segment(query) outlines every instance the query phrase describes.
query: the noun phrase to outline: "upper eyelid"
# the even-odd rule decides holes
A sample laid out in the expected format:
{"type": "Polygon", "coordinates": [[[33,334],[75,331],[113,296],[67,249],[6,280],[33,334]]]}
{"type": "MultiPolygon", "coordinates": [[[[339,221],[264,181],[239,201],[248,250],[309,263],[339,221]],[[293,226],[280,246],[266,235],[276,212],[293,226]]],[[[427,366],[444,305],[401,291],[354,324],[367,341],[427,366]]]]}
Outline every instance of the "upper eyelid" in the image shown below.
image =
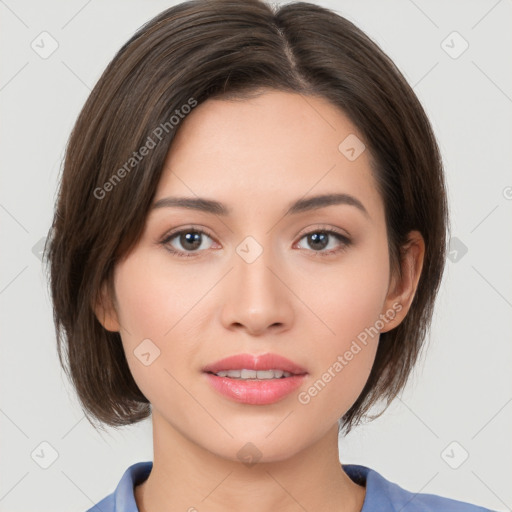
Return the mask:
{"type": "Polygon", "coordinates": [[[215,238],[207,229],[194,226],[187,226],[183,228],[177,228],[176,230],[172,230],[163,235],[162,241],[165,241],[171,239],[180,234],[184,232],[198,232],[202,234],[205,234],[214,240],[215,238]]]}
{"type": "Polygon", "coordinates": [[[337,228],[324,224],[319,224],[319,225],[311,227],[306,228],[300,231],[296,236],[300,236],[302,237],[310,233],[323,231],[327,232],[331,232],[338,235],[342,236],[348,239],[351,239],[351,235],[346,230],[341,228],[337,228]]]}

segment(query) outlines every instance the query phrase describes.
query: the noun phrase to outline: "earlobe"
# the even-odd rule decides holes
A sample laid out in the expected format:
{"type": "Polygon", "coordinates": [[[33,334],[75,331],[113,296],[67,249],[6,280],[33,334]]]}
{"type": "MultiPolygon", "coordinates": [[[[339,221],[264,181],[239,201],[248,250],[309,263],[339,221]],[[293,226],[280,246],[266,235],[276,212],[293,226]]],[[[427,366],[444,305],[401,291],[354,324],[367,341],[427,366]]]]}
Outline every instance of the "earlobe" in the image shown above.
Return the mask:
{"type": "Polygon", "coordinates": [[[119,332],[120,326],[113,302],[108,290],[106,281],[102,286],[99,298],[94,306],[95,314],[98,320],[105,329],[112,332],[119,332]]]}
{"type": "Polygon", "coordinates": [[[415,295],[423,266],[425,247],[424,239],[419,231],[411,231],[408,236],[408,242],[402,247],[401,256],[401,275],[394,276],[390,281],[390,285],[384,306],[383,314],[391,309],[397,313],[385,326],[380,332],[386,332],[398,326],[405,317],[410,307],[415,295]]]}

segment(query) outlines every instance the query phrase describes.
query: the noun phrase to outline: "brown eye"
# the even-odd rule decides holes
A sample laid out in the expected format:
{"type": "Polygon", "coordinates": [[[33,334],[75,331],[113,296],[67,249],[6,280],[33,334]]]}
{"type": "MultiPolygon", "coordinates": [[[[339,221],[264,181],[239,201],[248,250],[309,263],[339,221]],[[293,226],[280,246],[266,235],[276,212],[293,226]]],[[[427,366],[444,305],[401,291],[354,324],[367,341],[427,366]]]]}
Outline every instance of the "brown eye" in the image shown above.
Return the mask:
{"type": "Polygon", "coordinates": [[[205,231],[189,228],[169,234],[161,243],[173,254],[180,257],[190,257],[196,255],[192,253],[202,252],[201,247],[205,249],[204,245],[205,237],[211,239],[211,238],[205,231]]]}
{"type": "Polygon", "coordinates": [[[306,239],[306,244],[312,251],[324,255],[330,255],[346,249],[350,245],[351,241],[345,236],[332,230],[316,230],[308,233],[302,236],[301,240],[306,239]],[[324,249],[329,248],[329,251],[324,249]]]}

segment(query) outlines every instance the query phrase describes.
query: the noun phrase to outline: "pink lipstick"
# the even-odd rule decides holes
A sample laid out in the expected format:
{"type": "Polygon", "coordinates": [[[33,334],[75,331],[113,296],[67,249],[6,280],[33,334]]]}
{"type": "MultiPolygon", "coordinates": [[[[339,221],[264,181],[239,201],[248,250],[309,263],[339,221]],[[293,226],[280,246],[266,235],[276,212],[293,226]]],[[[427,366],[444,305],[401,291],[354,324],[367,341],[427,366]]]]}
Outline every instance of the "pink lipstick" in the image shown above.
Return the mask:
{"type": "Polygon", "coordinates": [[[221,394],[237,402],[254,405],[265,405],[278,402],[295,390],[302,384],[307,374],[306,370],[297,364],[277,354],[268,353],[261,355],[239,354],[218,361],[202,368],[210,385],[221,394]]]}

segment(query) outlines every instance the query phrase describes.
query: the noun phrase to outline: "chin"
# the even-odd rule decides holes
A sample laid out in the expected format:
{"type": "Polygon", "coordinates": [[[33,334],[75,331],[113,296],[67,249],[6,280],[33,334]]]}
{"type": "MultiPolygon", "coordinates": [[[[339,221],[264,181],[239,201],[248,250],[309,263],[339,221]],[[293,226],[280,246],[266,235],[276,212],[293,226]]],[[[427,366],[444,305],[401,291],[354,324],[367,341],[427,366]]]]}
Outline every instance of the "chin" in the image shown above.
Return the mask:
{"type": "MultiPolygon", "coordinates": [[[[216,437],[213,446],[208,442],[203,446],[216,455],[228,460],[235,462],[241,462],[250,467],[256,463],[270,463],[284,461],[289,459],[295,455],[301,448],[300,440],[295,436],[290,433],[289,429],[283,428],[281,433],[275,432],[267,437],[269,430],[252,430],[238,433],[230,429],[233,438],[228,439],[224,436],[225,444],[220,447],[220,442],[222,438],[216,437]]],[[[307,440],[301,440],[306,444],[307,440]]],[[[212,441],[211,437],[208,441],[212,441]]]]}

